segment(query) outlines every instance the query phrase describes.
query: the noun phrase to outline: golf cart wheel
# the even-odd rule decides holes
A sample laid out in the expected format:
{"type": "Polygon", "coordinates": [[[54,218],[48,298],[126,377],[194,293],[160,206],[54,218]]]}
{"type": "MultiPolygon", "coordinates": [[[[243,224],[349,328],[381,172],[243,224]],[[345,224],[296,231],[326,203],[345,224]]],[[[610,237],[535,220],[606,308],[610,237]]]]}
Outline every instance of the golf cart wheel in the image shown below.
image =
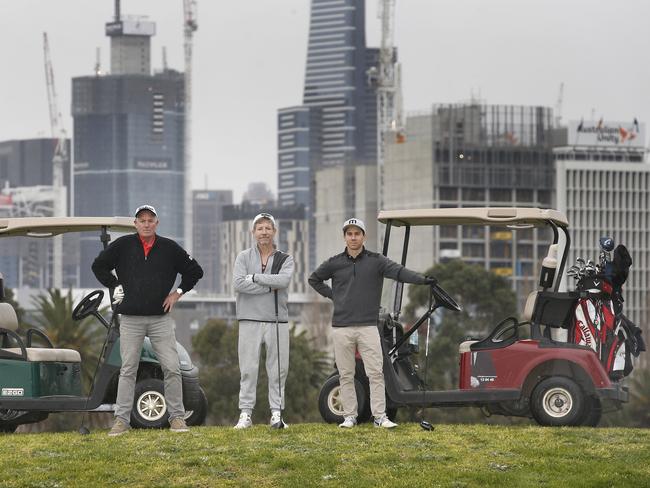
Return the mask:
{"type": "Polygon", "coordinates": [[[203,389],[199,387],[199,389],[192,402],[189,402],[185,405],[186,413],[185,419],[188,426],[194,426],[203,425],[206,419],[208,408],[208,404],[207,397],[203,389]]]}
{"type": "Polygon", "coordinates": [[[566,377],[557,376],[544,379],[534,388],[531,398],[531,410],[534,418],[541,426],[567,426],[578,425],[582,417],[585,406],[585,396],[578,384],[566,377]]]}
{"type": "MultiPolygon", "coordinates": [[[[321,388],[318,401],[319,409],[321,415],[324,421],[328,423],[339,423],[343,422],[343,408],[341,398],[341,393],[338,374],[334,374],[327,379],[321,388]]],[[[368,401],[366,391],[362,384],[356,378],[354,381],[357,398],[358,410],[359,415],[366,410],[368,401]]]]}
{"type": "Polygon", "coordinates": [[[17,425],[7,424],[0,422],[0,433],[14,433],[17,428],[17,425]]]}
{"type": "Polygon", "coordinates": [[[168,425],[168,411],[164,393],[164,385],[163,381],[153,378],[149,378],[138,382],[135,388],[134,402],[131,414],[131,425],[136,428],[149,428],[147,429],[163,428],[168,425]]]}
{"type": "Polygon", "coordinates": [[[592,396],[586,397],[584,412],[582,417],[578,423],[581,426],[596,427],[599,423],[602,417],[602,406],[599,398],[592,396]]]}

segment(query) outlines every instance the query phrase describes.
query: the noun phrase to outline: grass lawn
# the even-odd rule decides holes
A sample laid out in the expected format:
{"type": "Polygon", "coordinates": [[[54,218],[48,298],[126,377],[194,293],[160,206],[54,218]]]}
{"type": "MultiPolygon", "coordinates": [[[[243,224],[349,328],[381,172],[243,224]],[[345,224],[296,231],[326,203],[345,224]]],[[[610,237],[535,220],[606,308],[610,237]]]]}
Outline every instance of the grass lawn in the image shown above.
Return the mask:
{"type": "Polygon", "coordinates": [[[76,433],[52,434],[0,434],[0,487],[13,487],[140,486],[144,487],[281,486],[293,487],[324,486],[340,487],[427,486],[462,487],[499,486],[503,487],[542,486],[575,487],[650,486],[650,431],[618,428],[546,428],[525,426],[437,425],[433,432],[422,431],[418,424],[403,424],[393,431],[384,431],[365,424],[349,431],[324,424],[296,424],[283,431],[272,431],[262,424],[246,431],[235,431],[230,427],[201,427],[184,434],[165,431],[132,431],[120,437],[110,439],[103,430],[84,437],[76,433]]]}

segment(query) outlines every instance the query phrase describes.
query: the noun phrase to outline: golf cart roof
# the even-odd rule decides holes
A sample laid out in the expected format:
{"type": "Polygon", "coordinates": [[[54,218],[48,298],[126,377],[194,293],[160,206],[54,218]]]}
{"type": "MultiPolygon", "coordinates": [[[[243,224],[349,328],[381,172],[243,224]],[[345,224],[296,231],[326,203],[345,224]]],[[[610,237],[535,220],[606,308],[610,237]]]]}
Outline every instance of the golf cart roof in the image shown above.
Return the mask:
{"type": "Polygon", "coordinates": [[[405,210],[383,210],[379,212],[378,219],[382,224],[392,220],[392,226],[399,226],[408,225],[412,226],[429,225],[500,225],[518,227],[526,227],[530,226],[539,227],[546,225],[551,221],[561,227],[568,227],[568,220],[561,212],[551,209],[504,207],[468,207],[464,208],[409,209],[405,210]]]}
{"type": "Polygon", "coordinates": [[[48,237],[69,232],[98,231],[105,227],[107,231],[122,232],[126,233],[135,231],[134,219],[130,217],[29,217],[25,218],[6,218],[0,219],[0,237],[11,236],[48,237]]]}

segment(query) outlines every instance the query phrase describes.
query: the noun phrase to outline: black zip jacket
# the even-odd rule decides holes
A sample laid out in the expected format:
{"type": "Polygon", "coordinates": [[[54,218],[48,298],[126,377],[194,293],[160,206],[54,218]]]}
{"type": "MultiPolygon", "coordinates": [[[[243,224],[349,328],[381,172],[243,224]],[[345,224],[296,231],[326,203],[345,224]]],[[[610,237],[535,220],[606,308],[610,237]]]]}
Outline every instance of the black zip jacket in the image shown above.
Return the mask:
{"type": "Polygon", "coordinates": [[[171,290],[178,274],[181,274],[181,282],[179,286],[185,293],[192,289],[203,275],[203,271],[199,264],[182,248],[173,240],[156,235],[155,243],[145,258],[143,246],[137,234],[131,234],[117,239],[98,255],[92,265],[92,269],[99,282],[109,288],[113,288],[119,284],[123,286],[125,295],[123,301],[117,308],[118,313],[137,316],[164,315],[163,302],[171,290]],[[117,278],[110,271],[116,270],[117,278]]]}
{"type": "Polygon", "coordinates": [[[424,275],[414,272],[378,253],[368,251],[364,249],[355,259],[345,251],[332,257],[321,264],[310,276],[309,283],[318,293],[325,297],[333,300],[334,306],[332,323],[333,327],[350,326],[376,326],[380,307],[383,278],[389,278],[403,282],[417,284],[426,284],[426,279],[424,275]],[[332,288],[323,282],[332,279],[332,288]]]}

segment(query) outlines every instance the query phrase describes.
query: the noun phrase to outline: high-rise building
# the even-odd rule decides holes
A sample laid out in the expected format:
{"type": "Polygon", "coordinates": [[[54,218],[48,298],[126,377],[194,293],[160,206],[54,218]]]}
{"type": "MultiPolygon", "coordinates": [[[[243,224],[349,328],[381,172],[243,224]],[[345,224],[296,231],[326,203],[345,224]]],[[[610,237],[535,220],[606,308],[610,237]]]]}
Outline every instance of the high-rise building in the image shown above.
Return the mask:
{"type": "MultiPolygon", "coordinates": [[[[159,233],[182,243],[184,239],[184,80],[182,73],[169,69],[151,76],[149,53],[150,37],[155,33],[155,24],[141,19],[121,18],[116,11],[116,19],[106,25],[106,33],[111,39],[111,74],[79,77],[72,79],[72,113],[74,120],[74,176],[75,188],[74,207],[75,215],[130,216],[138,205],[148,202],[157,208],[160,221],[159,233]]],[[[91,286],[95,281],[88,265],[97,252],[95,244],[90,244],[81,239],[82,285],[91,286]]]]}
{"type": "Polygon", "coordinates": [[[223,247],[219,225],[222,220],[222,210],[225,205],[233,205],[233,190],[194,190],[193,195],[193,230],[194,256],[204,270],[204,275],[196,287],[197,292],[204,294],[217,294],[222,287],[220,282],[221,276],[219,271],[221,251],[223,247]]]}
{"type": "MultiPolygon", "coordinates": [[[[624,313],[648,334],[650,330],[647,325],[650,318],[650,164],[644,163],[645,149],[645,124],[609,121],[569,123],[567,145],[554,149],[556,160],[557,208],[567,216],[571,233],[571,247],[567,262],[570,267],[578,257],[597,261],[599,253],[599,238],[603,236],[613,237],[616,243],[626,245],[633,261],[628,280],[623,287],[624,302],[624,313]]],[[[561,287],[572,289],[574,281],[565,277],[561,287]]]]}
{"type": "MultiPolygon", "coordinates": [[[[433,208],[472,206],[516,206],[548,208],[552,206],[555,182],[552,150],[554,139],[551,109],[542,107],[469,104],[435,105],[429,114],[408,117],[406,125],[406,142],[389,142],[386,153],[384,180],[384,201],[386,209],[433,208]]],[[[544,230],[531,229],[509,230],[498,228],[467,226],[437,226],[412,229],[408,266],[422,272],[444,258],[457,257],[509,278],[522,304],[529,293],[536,288],[540,260],[546,255],[550,234],[544,230]]]]}
{"type": "MultiPolygon", "coordinates": [[[[333,166],[377,165],[377,105],[376,90],[368,81],[368,70],[378,66],[378,50],[366,48],[365,31],[365,1],[351,0],[312,0],[303,99],[303,105],[280,109],[278,113],[278,205],[303,204],[310,222],[310,266],[316,265],[316,237],[314,212],[325,212],[327,209],[316,209],[316,171],[333,166]]],[[[335,205],[343,214],[349,206],[342,200],[335,205]]]]}
{"type": "MultiPolygon", "coordinates": [[[[53,182],[53,162],[54,152],[58,140],[53,138],[33,138],[35,139],[12,140],[0,142],[0,188],[15,187],[51,186],[53,182]]],[[[70,187],[71,176],[69,161],[65,161],[63,169],[64,174],[63,183],[67,190],[68,198],[71,194],[70,187]]],[[[66,139],[67,154],[70,154],[70,141],[66,139]]],[[[68,201],[68,210],[70,207],[70,201],[68,201]]]]}
{"type": "MultiPolygon", "coordinates": [[[[71,209],[70,160],[64,161],[63,173],[63,189],[58,190],[53,187],[53,157],[58,140],[51,138],[36,138],[21,140],[0,141],[0,217],[20,217],[53,216],[55,198],[64,198],[67,203],[66,209],[71,209]]],[[[5,240],[0,250],[1,269],[5,280],[5,285],[14,288],[28,287],[37,288],[49,288],[54,286],[54,271],[53,240],[22,237],[5,240]]],[[[78,242],[73,235],[63,236],[66,252],[62,255],[63,277],[63,286],[76,286],[78,266],[78,242]]],[[[69,155],[70,140],[66,140],[66,151],[69,155]]]]}

